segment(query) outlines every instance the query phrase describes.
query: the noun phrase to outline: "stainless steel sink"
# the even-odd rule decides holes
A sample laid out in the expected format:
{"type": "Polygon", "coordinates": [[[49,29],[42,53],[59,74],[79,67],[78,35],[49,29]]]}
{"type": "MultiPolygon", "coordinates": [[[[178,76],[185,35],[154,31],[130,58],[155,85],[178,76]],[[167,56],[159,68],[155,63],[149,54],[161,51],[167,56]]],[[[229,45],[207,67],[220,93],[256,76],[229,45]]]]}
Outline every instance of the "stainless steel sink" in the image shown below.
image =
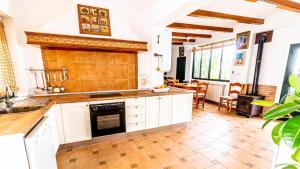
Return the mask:
{"type": "Polygon", "coordinates": [[[14,107],[10,108],[0,109],[0,114],[16,113],[27,112],[29,112],[37,110],[43,107],[41,106],[34,106],[30,107],[14,107]]]}

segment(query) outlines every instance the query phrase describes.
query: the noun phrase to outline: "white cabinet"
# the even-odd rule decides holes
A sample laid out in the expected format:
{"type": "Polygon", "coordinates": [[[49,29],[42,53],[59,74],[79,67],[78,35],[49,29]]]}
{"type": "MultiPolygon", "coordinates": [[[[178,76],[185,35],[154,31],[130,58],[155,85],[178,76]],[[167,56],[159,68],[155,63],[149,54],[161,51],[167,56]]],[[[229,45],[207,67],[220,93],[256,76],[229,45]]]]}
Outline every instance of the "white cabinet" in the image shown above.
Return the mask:
{"type": "Polygon", "coordinates": [[[171,123],[171,113],[172,115],[171,108],[171,96],[156,96],[152,97],[147,97],[146,100],[146,127],[147,129],[164,126],[172,124],[171,123]]]}
{"type": "Polygon", "coordinates": [[[55,115],[57,128],[57,132],[59,143],[60,144],[65,144],[65,138],[64,133],[63,122],[62,115],[61,106],[62,105],[58,104],[54,106],[55,115]]]}
{"type": "Polygon", "coordinates": [[[125,100],[125,105],[126,109],[125,114],[126,112],[126,132],[129,132],[141,130],[145,129],[145,98],[143,97],[139,97],[141,98],[130,98],[125,100]]]}
{"type": "Polygon", "coordinates": [[[159,122],[158,118],[159,112],[159,97],[157,96],[153,96],[155,97],[147,97],[146,100],[146,129],[148,129],[158,127],[158,122],[159,122]]]}
{"type": "Polygon", "coordinates": [[[171,123],[171,117],[172,113],[171,108],[171,96],[159,96],[159,118],[158,116],[159,120],[159,127],[164,126],[170,125],[171,123]]]}
{"type": "Polygon", "coordinates": [[[182,123],[184,122],[188,122],[192,120],[192,107],[193,95],[191,94],[180,94],[178,95],[173,95],[172,98],[172,124],[182,123]]]}
{"type": "Polygon", "coordinates": [[[53,152],[55,155],[57,151],[60,144],[59,139],[59,133],[58,135],[59,131],[57,125],[56,112],[57,108],[56,110],[57,105],[54,105],[54,106],[50,108],[50,109],[45,115],[45,117],[47,117],[49,121],[50,122],[48,122],[50,126],[48,127],[51,129],[49,129],[51,133],[53,136],[53,141],[50,142],[48,139],[49,143],[49,144],[53,145],[52,150],[53,148],[53,152]]]}
{"type": "Polygon", "coordinates": [[[82,102],[80,103],[71,103],[61,104],[62,117],[64,133],[65,138],[65,142],[68,143],[86,140],[92,139],[91,138],[90,116],[89,109],[89,104],[86,102],[82,102]]]}

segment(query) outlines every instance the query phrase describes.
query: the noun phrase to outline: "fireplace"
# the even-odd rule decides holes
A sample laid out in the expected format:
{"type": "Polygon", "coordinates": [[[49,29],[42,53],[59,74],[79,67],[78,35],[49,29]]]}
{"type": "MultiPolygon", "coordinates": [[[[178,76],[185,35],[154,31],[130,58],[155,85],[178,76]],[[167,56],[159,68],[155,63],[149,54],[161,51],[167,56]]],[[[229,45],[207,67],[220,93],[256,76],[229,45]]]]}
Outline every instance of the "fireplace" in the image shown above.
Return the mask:
{"type": "Polygon", "coordinates": [[[236,109],[237,113],[245,115],[249,117],[259,115],[263,112],[263,107],[254,105],[251,104],[252,101],[257,100],[262,100],[266,97],[258,94],[258,84],[260,72],[260,70],[264,45],[267,42],[271,42],[273,33],[273,31],[269,31],[269,32],[258,33],[256,36],[256,44],[258,44],[258,49],[256,61],[254,76],[252,88],[250,94],[248,94],[248,89],[246,95],[239,95],[236,109]]]}

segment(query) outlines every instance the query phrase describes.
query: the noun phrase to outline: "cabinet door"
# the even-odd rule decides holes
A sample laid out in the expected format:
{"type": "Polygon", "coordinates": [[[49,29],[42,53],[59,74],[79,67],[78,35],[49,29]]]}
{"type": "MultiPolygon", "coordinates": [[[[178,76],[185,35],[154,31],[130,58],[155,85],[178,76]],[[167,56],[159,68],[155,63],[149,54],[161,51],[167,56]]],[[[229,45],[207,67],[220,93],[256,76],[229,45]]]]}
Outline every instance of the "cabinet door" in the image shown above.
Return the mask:
{"type": "Polygon", "coordinates": [[[63,125],[65,138],[65,142],[67,143],[81,141],[91,139],[90,115],[89,110],[88,103],[84,102],[86,103],[73,103],[61,104],[62,115],[63,121],[63,125]]]}
{"type": "Polygon", "coordinates": [[[64,131],[63,124],[62,113],[61,106],[62,105],[58,104],[54,106],[55,112],[56,121],[58,134],[59,143],[61,144],[65,144],[65,140],[64,131]]]}
{"type": "Polygon", "coordinates": [[[159,99],[159,127],[169,125],[171,124],[171,96],[161,96],[157,99],[159,99]]]}
{"type": "Polygon", "coordinates": [[[181,94],[179,95],[173,95],[172,98],[172,124],[187,122],[192,120],[192,100],[193,95],[191,94],[181,94]]]}
{"type": "Polygon", "coordinates": [[[153,96],[155,97],[147,97],[146,100],[146,129],[148,129],[158,127],[158,122],[159,106],[159,97],[157,96],[153,96]]]}

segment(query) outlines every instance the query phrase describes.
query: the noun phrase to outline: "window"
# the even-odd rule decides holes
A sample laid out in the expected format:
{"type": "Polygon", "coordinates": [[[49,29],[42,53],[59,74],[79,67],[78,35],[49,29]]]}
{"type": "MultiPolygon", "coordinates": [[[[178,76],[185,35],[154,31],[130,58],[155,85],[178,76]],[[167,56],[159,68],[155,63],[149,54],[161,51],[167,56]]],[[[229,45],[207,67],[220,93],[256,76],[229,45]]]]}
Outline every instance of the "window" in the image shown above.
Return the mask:
{"type": "Polygon", "coordinates": [[[195,51],[194,50],[193,71],[192,78],[195,79],[211,80],[218,81],[228,81],[230,80],[231,70],[232,67],[235,50],[235,45],[234,45],[232,40],[227,42],[217,43],[213,45],[208,45],[201,47],[195,51]]]}
{"type": "Polygon", "coordinates": [[[7,44],[5,36],[3,23],[0,22],[0,96],[4,96],[5,92],[6,85],[8,85],[12,87],[12,89],[15,89],[15,80],[14,78],[12,66],[10,58],[7,44]]]}

